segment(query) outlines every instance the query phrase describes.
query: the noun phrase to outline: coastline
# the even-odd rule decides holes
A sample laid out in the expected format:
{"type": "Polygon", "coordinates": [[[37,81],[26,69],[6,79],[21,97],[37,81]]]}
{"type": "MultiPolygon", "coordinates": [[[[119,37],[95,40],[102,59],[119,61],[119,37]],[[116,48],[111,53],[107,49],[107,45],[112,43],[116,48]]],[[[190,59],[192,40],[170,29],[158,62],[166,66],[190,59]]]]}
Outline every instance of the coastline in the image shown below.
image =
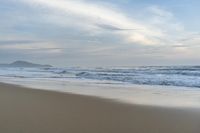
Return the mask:
{"type": "Polygon", "coordinates": [[[1,106],[0,115],[0,131],[7,133],[11,132],[20,133],[33,132],[42,133],[46,132],[51,133],[64,133],[68,132],[75,133],[120,133],[124,132],[129,133],[137,132],[142,133],[179,133],[196,133],[200,131],[199,123],[200,119],[200,110],[191,108],[177,108],[150,106],[145,105],[127,104],[105,99],[95,97],[87,96],[43,90],[31,89],[15,85],[0,83],[0,108],[1,106]]]}
{"type": "Polygon", "coordinates": [[[6,83],[14,85],[18,85],[23,87],[41,90],[44,90],[56,92],[67,93],[95,97],[112,100],[128,104],[148,105],[152,106],[182,108],[196,108],[200,109],[200,101],[199,103],[200,96],[200,92],[197,88],[179,87],[157,86],[143,85],[139,85],[117,84],[108,84],[91,82],[86,80],[69,80],[63,79],[65,80],[43,79],[15,78],[2,78],[1,76],[0,80],[2,83],[6,83]]]}

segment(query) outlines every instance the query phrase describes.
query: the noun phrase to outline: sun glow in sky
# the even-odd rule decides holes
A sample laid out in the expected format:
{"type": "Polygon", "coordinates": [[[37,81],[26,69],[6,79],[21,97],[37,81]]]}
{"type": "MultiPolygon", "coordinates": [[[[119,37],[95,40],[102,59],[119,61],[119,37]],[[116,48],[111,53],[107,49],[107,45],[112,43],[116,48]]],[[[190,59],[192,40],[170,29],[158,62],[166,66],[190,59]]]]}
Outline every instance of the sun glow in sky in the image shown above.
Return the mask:
{"type": "Polygon", "coordinates": [[[11,62],[15,60],[26,60],[41,63],[47,63],[58,66],[124,66],[147,65],[199,65],[200,59],[199,53],[200,51],[200,21],[198,17],[200,2],[197,0],[170,0],[166,1],[160,0],[1,0],[0,5],[0,62],[11,62]]]}

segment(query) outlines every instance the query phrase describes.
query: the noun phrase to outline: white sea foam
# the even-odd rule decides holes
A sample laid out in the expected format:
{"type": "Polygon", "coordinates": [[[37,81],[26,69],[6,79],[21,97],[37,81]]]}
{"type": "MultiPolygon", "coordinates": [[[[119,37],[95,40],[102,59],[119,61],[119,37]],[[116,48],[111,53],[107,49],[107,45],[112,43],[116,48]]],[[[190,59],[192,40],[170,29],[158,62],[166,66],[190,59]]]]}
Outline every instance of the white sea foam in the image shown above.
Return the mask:
{"type": "Polygon", "coordinates": [[[136,68],[100,68],[96,69],[92,68],[88,69],[78,68],[0,68],[0,81],[3,82],[21,85],[34,88],[41,89],[71,93],[79,94],[84,95],[89,95],[112,99],[130,103],[139,104],[143,104],[163,106],[171,106],[178,107],[176,106],[187,107],[200,107],[200,91],[199,86],[200,82],[199,75],[199,67],[138,67],[136,68]]]}
{"type": "Polygon", "coordinates": [[[76,80],[84,80],[97,81],[95,82],[100,83],[117,84],[115,83],[122,84],[126,84],[153,85],[172,86],[191,87],[200,88],[200,67],[196,66],[178,66],[180,67],[172,66],[168,67],[144,67],[122,68],[68,68],[0,68],[0,76],[3,77],[7,77],[30,78],[34,78],[32,79],[39,78],[45,78],[57,80],[67,80],[71,79],[76,80]]]}

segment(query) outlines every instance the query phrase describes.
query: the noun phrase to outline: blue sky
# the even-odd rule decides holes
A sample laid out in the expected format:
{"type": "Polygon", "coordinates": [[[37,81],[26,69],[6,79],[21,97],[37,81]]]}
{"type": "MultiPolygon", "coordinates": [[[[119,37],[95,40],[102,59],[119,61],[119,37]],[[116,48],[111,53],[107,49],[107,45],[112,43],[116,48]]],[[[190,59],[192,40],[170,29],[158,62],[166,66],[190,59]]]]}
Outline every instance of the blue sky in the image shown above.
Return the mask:
{"type": "Polygon", "coordinates": [[[161,0],[50,0],[1,0],[0,5],[0,63],[7,62],[11,62],[17,60],[25,60],[40,63],[47,63],[58,66],[124,66],[147,65],[199,65],[200,39],[200,21],[198,15],[200,11],[200,1],[196,0],[169,0],[165,1],[161,0]]]}

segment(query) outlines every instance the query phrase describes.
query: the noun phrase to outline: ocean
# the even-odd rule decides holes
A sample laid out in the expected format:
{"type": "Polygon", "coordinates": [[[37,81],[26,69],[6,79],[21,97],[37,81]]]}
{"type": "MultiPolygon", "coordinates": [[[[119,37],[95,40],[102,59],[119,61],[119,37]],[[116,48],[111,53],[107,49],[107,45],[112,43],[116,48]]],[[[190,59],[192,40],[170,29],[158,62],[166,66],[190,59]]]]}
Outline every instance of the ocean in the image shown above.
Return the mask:
{"type": "Polygon", "coordinates": [[[176,106],[187,107],[196,107],[200,108],[200,66],[150,66],[146,67],[118,67],[106,68],[102,67],[96,68],[82,68],[78,67],[64,68],[48,67],[50,68],[12,68],[0,67],[0,82],[9,83],[23,86],[31,88],[52,91],[77,94],[80,95],[86,95],[115,100],[128,103],[148,105],[165,106],[178,107],[176,106]]]}
{"type": "Polygon", "coordinates": [[[132,85],[130,84],[143,85],[151,85],[170,86],[189,87],[200,88],[200,66],[150,66],[146,67],[128,67],[98,68],[81,68],[77,67],[69,68],[54,68],[56,67],[43,68],[0,68],[0,77],[9,78],[33,79],[34,80],[40,79],[49,80],[64,80],[69,81],[69,80],[90,82],[98,84],[125,84],[132,85]]]}

